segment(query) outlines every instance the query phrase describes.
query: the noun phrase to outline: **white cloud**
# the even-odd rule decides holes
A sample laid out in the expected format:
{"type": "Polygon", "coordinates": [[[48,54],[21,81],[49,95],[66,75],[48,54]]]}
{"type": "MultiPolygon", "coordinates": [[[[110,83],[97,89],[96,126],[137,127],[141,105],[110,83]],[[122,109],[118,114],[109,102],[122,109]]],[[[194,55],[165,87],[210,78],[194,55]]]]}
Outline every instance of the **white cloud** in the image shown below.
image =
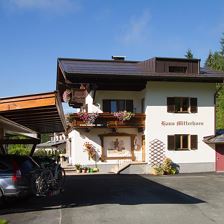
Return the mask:
{"type": "Polygon", "coordinates": [[[73,0],[8,0],[7,5],[11,10],[32,10],[56,12],[62,13],[66,11],[75,10],[79,9],[79,5],[73,0]]]}
{"type": "Polygon", "coordinates": [[[121,31],[121,35],[119,38],[122,43],[129,44],[134,44],[139,43],[148,39],[149,38],[150,24],[150,19],[151,17],[149,11],[145,11],[139,16],[135,16],[131,18],[128,24],[123,31],[122,33],[121,31]]]}

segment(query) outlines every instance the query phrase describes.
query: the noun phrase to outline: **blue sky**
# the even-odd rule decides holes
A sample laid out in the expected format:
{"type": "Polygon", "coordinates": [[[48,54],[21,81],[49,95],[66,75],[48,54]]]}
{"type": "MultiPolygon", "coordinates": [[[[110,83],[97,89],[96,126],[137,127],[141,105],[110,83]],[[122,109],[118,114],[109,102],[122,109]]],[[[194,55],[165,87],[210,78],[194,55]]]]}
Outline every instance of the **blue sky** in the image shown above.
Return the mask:
{"type": "Polygon", "coordinates": [[[220,0],[211,1],[193,0],[113,0],[0,0],[0,83],[0,97],[19,95],[52,91],[56,89],[56,62],[58,57],[85,58],[110,59],[112,55],[126,55],[128,60],[144,60],[155,56],[176,57],[183,57],[189,47],[197,58],[201,58],[203,63],[210,49],[214,51],[219,49],[219,42],[221,35],[224,31],[224,1],[220,0]]]}

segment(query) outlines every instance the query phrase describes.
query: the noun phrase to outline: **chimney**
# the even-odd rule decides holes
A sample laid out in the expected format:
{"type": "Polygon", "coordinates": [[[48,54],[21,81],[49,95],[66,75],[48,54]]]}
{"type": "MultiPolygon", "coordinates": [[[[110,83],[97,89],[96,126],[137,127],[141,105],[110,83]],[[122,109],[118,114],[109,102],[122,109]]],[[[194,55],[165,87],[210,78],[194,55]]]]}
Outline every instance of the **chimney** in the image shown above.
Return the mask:
{"type": "Polygon", "coordinates": [[[125,61],[126,56],[112,56],[112,59],[115,61],[125,61]]]}

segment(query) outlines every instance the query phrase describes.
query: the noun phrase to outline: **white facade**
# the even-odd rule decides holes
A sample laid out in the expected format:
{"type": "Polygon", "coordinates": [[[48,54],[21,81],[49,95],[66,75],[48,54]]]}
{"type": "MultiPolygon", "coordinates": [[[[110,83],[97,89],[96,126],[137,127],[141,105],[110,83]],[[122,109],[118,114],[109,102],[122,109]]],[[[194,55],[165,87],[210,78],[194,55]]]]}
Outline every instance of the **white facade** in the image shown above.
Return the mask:
{"type": "MultiPolygon", "coordinates": [[[[215,114],[214,95],[216,91],[215,83],[173,82],[151,81],[147,83],[145,90],[139,91],[96,91],[95,98],[95,105],[93,105],[93,93],[89,94],[86,99],[86,103],[88,106],[88,112],[102,112],[102,99],[129,99],[133,100],[133,109],[134,113],[140,113],[144,110],[146,115],[145,128],[143,133],[136,128],[122,128],[115,130],[119,133],[135,134],[135,144],[138,145],[138,150],[133,151],[137,161],[142,161],[142,136],[145,135],[145,158],[147,163],[151,162],[150,154],[153,141],[158,140],[163,146],[165,156],[171,158],[176,163],[180,165],[180,172],[215,171],[215,150],[203,142],[203,137],[215,134],[215,114]],[[167,113],[167,97],[192,97],[197,98],[198,105],[198,109],[197,113],[167,113]],[[168,150],[167,139],[169,135],[175,135],[182,134],[197,135],[198,147],[196,150],[190,150],[174,151],[168,150]],[[145,108],[142,108],[142,101],[143,97],[145,108]]],[[[83,145],[86,141],[92,143],[101,157],[102,150],[101,141],[99,135],[113,132],[110,128],[97,128],[97,127],[88,132],[82,129],[74,129],[69,135],[71,142],[71,151],[70,160],[72,164],[91,165],[96,164],[93,160],[88,158],[88,154],[84,150],[83,145]]],[[[108,160],[104,162],[98,161],[97,164],[115,164],[119,161],[115,159],[113,160],[108,160]]]]}
{"type": "MultiPolygon", "coordinates": [[[[147,137],[146,146],[147,154],[149,154],[150,149],[150,145],[149,143],[155,139],[162,141],[165,145],[165,155],[173,160],[174,163],[192,166],[192,164],[198,164],[200,167],[200,163],[210,167],[210,169],[215,169],[215,150],[202,141],[204,136],[215,135],[215,106],[214,104],[215,84],[205,83],[193,83],[185,82],[187,83],[169,82],[148,82],[146,89],[145,99],[146,107],[146,125],[145,134],[147,137]],[[176,134],[189,134],[198,136],[198,150],[174,151],[169,151],[167,148],[167,136],[176,134]],[[167,97],[196,97],[198,101],[198,113],[167,113],[167,97]],[[189,122],[189,125],[177,125],[182,123],[178,121],[189,122]],[[196,125],[197,121],[201,125],[196,125]]],[[[187,170],[191,170],[189,167],[187,170]]],[[[206,167],[204,167],[206,172],[206,167]]]]}

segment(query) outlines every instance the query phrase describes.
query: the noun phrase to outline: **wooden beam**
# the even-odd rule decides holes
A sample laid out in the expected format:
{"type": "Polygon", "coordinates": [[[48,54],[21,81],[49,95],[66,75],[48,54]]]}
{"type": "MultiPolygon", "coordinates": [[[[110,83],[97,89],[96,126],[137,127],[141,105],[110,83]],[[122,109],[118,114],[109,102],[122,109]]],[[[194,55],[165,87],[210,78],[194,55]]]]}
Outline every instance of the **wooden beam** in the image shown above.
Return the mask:
{"type": "Polygon", "coordinates": [[[58,116],[54,115],[55,116],[50,116],[44,117],[46,116],[40,117],[42,116],[38,117],[39,116],[33,117],[27,117],[29,118],[22,117],[24,118],[19,117],[13,118],[13,120],[19,123],[25,121],[27,121],[29,119],[31,122],[36,121],[44,121],[42,122],[47,121],[57,120],[60,121],[60,118],[58,116]]]}
{"type": "Polygon", "coordinates": [[[41,112],[35,113],[28,111],[30,112],[17,113],[19,114],[15,113],[9,113],[11,112],[3,114],[2,112],[2,116],[3,115],[9,119],[17,117],[15,118],[28,118],[43,117],[47,117],[58,116],[58,115],[57,111],[53,111],[42,113],[41,112]]]}
{"type": "Polygon", "coordinates": [[[7,144],[38,144],[40,143],[40,139],[36,139],[32,138],[34,139],[0,139],[0,145],[7,144]]]}
{"type": "Polygon", "coordinates": [[[34,125],[32,126],[38,125],[42,125],[46,126],[48,125],[53,126],[61,124],[60,120],[54,120],[50,121],[51,120],[47,121],[38,121],[40,122],[36,121],[32,121],[22,122],[20,123],[25,126],[28,125],[32,125],[30,126],[34,125]]]}
{"type": "Polygon", "coordinates": [[[43,99],[33,99],[14,102],[1,102],[1,99],[0,102],[0,111],[18,110],[23,109],[31,108],[42,107],[51,105],[55,105],[55,98],[47,98],[43,99]]]}
{"type": "Polygon", "coordinates": [[[0,101],[1,102],[3,103],[8,102],[26,101],[29,100],[40,99],[53,98],[55,96],[55,92],[50,92],[46,93],[37,94],[27,95],[19,96],[11,97],[1,98],[0,101]]]}
{"type": "Polygon", "coordinates": [[[57,92],[56,97],[56,105],[57,109],[62,125],[62,126],[64,130],[65,132],[67,127],[67,126],[64,113],[63,111],[62,102],[61,103],[59,92],[57,92]]]}
{"type": "Polygon", "coordinates": [[[56,110],[55,106],[50,106],[48,107],[31,108],[18,110],[0,111],[1,113],[1,115],[6,115],[11,116],[27,114],[39,115],[40,114],[51,113],[53,112],[54,113],[58,111],[56,110]]]}

